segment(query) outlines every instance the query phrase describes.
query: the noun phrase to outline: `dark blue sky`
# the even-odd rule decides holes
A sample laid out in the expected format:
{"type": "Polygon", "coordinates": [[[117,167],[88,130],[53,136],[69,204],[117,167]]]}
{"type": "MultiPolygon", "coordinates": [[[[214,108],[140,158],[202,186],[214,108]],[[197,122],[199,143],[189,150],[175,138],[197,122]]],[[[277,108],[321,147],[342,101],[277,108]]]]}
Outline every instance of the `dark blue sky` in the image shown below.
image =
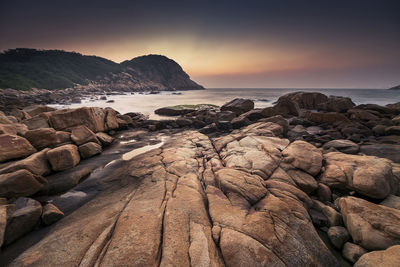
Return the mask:
{"type": "Polygon", "coordinates": [[[115,0],[111,1],[14,1],[1,0],[0,5],[0,50],[18,47],[29,47],[47,49],[61,49],[102,56],[118,62],[144,54],[152,53],[163,54],[176,60],[193,78],[209,87],[349,87],[384,88],[400,83],[400,1],[360,1],[356,0],[294,1],[132,1],[115,0]]]}

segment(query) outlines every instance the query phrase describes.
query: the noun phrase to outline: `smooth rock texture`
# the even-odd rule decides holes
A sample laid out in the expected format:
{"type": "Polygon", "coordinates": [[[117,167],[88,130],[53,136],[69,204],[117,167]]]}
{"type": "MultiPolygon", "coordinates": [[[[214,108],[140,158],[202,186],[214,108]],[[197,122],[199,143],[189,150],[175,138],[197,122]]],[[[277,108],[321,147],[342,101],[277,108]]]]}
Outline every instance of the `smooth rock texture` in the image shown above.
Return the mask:
{"type": "Polygon", "coordinates": [[[89,142],[79,146],[79,152],[82,158],[84,159],[89,158],[102,152],[102,148],[101,147],[98,143],[93,142],[89,142]]]}
{"type": "Polygon", "coordinates": [[[355,264],[354,267],[394,267],[399,266],[400,262],[400,245],[395,245],[385,250],[375,251],[367,253],[361,256],[355,264]]]}
{"type": "Polygon", "coordinates": [[[343,189],[354,190],[362,194],[373,198],[382,199],[389,195],[393,189],[395,183],[390,162],[384,159],[368,156],[350,155],[338,152],[332,152],[324,155],[326,162],[325,171],[321,176],[321,181],[331,187],[343,189]]]}
{"type": "Polygon", "coordinates": [[[4,197],[9,198],[16,197],[29,196],[39,191],[44,185],[47,181],[43,178],[41,176],[35,175],[24,169],[22,169],[17,171],[0,175],[0,197],[4,197]]]}
{"type": "Polygon", "coordinates": [[[357,153],[359,150],[359,145],[349,140],[333,140],[328,142],[323,145],[323,148],[327,150],[331,148],[333,148],[340,152],[350,154],[357,154],[357,153]]]}
{"type": "Polygon", "coordinates": [[[40,150],[47,147],[53,147],[59,143],[60,143],[59,139],[56,133],[56,130],[52,128],[38,128],[40,129],[30,130],[25,133],[25,137],[36,149],[40,150]]]}
{"type": "Polygon", "coordinates": [[[49,225],[54,223],[58,221],[64,217],[64,213],[59,210],[56,206],[50,203],[49,203],[44,206],[43,207],[41,218],[44,223],[44,224],[49,225]]]}
{"type": "Polygon", "coordinates": [[[69,169],[77,165],[80,161],[80,157],[77,146],[71,144],[67,144],[50,150],[46,153],[49,162],[50,162],[51,166],[54,171],[60,171],[69,169]]]}
{"type": "Polygon", "coordinates": [[[50,149],[48,148],[44,149],[39,152],[35,153],[24,159],[13,162],[0,169],[0,174],[8,173],[16,171],[23,169],[27,170],[33,174],[37,175],[44,176],[50,173],[51,172],[51,168],[47,159],[47,155],[46,154],[50,149]]]}
{"type": "Polygon", "coordinates": [[[16,204],[15,211],[12,215],[10,221],[7,225],[5,235],[5,244],[9,244],[29,232],[33,230],[33,229],[37,224],[40,218],[42,211],[42,207],[39,202],[33,199],[29,198],[18,198],[15,204],[16,204]]]}
{"type": "Polygon", "coordinates": [[[332,243],[337,249],[341,249],[346,242],[350,239],[350,236],[346,228],[341,226],[334,226],[329,228],[327,233],[329,238],[329,239],[332,243]]]}
{"type": "Polygon", "coordinates": [[[395,209],[375,204],[359,198],[351,197],[344,197],[339,199],[338,203],[347,229],[352,237],[354,242],[369,250],[380,250],[385,249],[391,246],[400,244],[400,210],[395,209]]]}
{"type": "Polygon", "coordinates": [[[343,257],[352,263],[355,263],[360,257],[366,253],[367,253],[367,250],[366,250],[360,246],[350,242],[346,242],[343,247],[342,253],[343,257]]]}
{"type": "Polygon", "coordinates": [[[100,143],[96,135],[87,127],[83,125],[79,125],[81,126],[74,127],[71,132],[71,138],[74,143],[79,146],[80,145],[90,142],[94,142],[100,144],[100,143]]]}
{"type": "Polygon", "coordinates": [[[6,161],[14,159],[22,158],[23,157],[28,156],[36,152],[36,150],[29,142],[29,141],[22,137],[15,135],[4,134],[0,135],[0,163],[6,161]]]}
{"type": "Polygon", "coordinates": [[[221,107],[221,111],[231,111],[235,113],[237,115],[247,112],[253,109],[254,107],[254,103],[252,100],[248,99],[237,98],[225,104],[222,106],[221,107]]]}

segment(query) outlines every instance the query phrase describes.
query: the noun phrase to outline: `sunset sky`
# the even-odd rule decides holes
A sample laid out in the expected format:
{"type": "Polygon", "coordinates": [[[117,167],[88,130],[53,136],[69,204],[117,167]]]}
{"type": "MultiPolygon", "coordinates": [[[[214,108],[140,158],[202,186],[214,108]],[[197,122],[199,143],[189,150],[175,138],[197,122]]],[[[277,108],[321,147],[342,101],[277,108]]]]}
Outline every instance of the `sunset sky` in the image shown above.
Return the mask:
{"type": "Polygon", "coordinates": [[[146,54],[163,54],[177,61],[194,80],[207,87],[266,87],[299,88],[316,87],[339,88],[385,88],[400,84],[400,1],[339,0],[255,1],[179,1],[171,0],[157,1],[99,0],[95,1],[1,0],[0,5],[0,50],[21,47],[74,51],[89,55],[97,55],[118,62],[146,54]]]}

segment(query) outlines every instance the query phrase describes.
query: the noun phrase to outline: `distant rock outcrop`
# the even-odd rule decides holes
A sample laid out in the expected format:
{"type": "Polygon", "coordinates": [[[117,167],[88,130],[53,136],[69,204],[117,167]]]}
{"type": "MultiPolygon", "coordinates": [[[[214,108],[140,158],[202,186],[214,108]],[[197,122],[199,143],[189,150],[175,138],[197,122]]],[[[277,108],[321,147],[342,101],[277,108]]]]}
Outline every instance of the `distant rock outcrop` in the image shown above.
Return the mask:
{"type": "Polygon", "coordinates": [[[166,90],[182,90],[205,89],[190,79],[190,78],[176,62],[164,56],[158,55],[150,55],[138,57],[120,64],[114,62],[97,56],[88,56],[73,52],[68,52],[60,50],[41,50],[22,48],[18,48],[5,51],[0,54],[0,88],[10,88],[20,90],[29,90],[33,88],[46,89],[61,89],[68,88],[91,89],[98,88],[106,90],[140,91],[153,90],[157,91],[166,90]]]}
{"type": "Polygon", "coordinates": [[[395,86],[391,88],[388,89],[390,90],[400,90],[400,85],[396,85],[398,86],[395,86]]]}

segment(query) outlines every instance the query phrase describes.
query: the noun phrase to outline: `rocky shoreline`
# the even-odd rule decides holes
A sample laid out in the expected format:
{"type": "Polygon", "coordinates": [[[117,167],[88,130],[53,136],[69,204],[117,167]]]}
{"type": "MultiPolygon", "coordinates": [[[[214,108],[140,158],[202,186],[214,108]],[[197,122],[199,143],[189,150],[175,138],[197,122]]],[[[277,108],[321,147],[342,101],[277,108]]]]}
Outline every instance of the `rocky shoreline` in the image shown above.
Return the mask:
{"type": "Polygon", "coordinates": [[[197,266],[382,266],[398,266],[400,260],[400,102],[383,107],[371,104],[357,106],[347,97],[329,97],[319,93],[296,92],[281,96],[273,107],[254,110],[254,101],[236,98],[220,108],[204,108],[181,111],[169,120],[150,120],[138,113],[121,114],[110,108],[86,108],[56,110],[43,105],[23,109],[7,108],[0,115],[0,260],[1,266],[139,266],[160,265],[197,266]]]}

